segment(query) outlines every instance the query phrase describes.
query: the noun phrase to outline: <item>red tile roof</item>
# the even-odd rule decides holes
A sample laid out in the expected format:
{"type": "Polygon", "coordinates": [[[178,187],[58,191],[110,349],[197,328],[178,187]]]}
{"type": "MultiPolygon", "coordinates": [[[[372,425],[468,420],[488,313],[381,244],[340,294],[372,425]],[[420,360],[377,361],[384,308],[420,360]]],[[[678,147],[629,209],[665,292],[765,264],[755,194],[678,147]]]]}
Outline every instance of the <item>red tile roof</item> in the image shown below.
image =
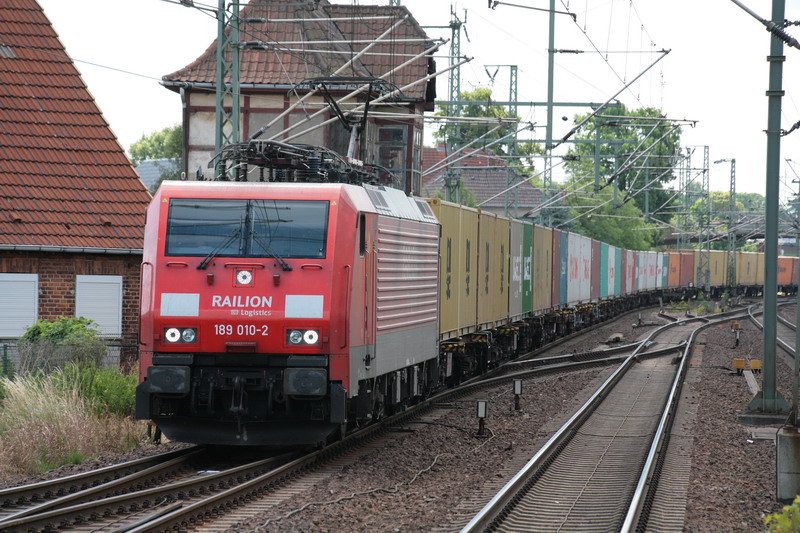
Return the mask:
{"type": "MultiPolygon", "coordinates": [[[[449,160],[455,160],[466,154],[471,154],[451,165],[457,169],[463,186],[475,196],[479,203],[486,201],[481,207],[488,210],[499,212],[505,208],[506,195],[503,191],[513,184],[525,179],[507,166],[506,160],[484,150],[475,150],[468,148],[449,160]]],[[[542,202],[541,190],[526,181],[514,188],[515,204],[519,212],[529,211],[542,202]]],[[[446,198],[445,187],[445,172],[446,166],[423,177],[422,191],[424,196],[434,196],[439,193],[446,198]]],[[[446,159],[448,155],[442,147],[424,147],[422,157],[422,173],[446,159]]]]}
{"type": "MultiPolygon", "coordinates": [[[[261,41],[266,44],[292,51],[247,49],[240,52],[240,83],[244,85],[285,87],[312,78],[329,76],[349,59],[350,55],[363,49],[368,44],[356,42],[351,45],[348,41],[372,40],[378,37],[401,17],[410,14],[405,6],[332,5],[325,1],[288,2],[284,0],[252,0],[240,10],[240,19],[266,19],[266,22],[247,23],[240,28],[240,41],[261,41]],[[309,22],[274,22],[270,19],[301,19],[309,22]],[[333,41],[322,44],[298,44],[305,41],[333,41]],[[391,19],[364,19],[372,16],[391,16],[391,19]]],[[[379,76],[409,59],[408,54],[418,54],[430,46],[424,42],[397,42],[402,39],[428,38],[424,31],[410,15],[404,23],[367,52],[388,55],[364,55],[349,69],[339,75],[364,77],[379,76]]],[[[162,78],[169,87],[174,82],[215,84],[216,43],[215,39],[205,52],[189,65],[162,78]]],[[[427,75],[428,58],[420,58],[390,77],[389,81],[400,87],[427,75]]],[[[425,100],[426,84],[421,83],[403,92],[406,97],[416,100],[425,100]]]]}
{"type": "Polygon", "coordinates": [[[0,101],[0,245],[126,249],[142,248],[144,213],[151,197],[138,178],[122,148],[110,129],[42,9],[35,0],[4,0],[0,5],[0,83],[3,95],[0,101]]]}

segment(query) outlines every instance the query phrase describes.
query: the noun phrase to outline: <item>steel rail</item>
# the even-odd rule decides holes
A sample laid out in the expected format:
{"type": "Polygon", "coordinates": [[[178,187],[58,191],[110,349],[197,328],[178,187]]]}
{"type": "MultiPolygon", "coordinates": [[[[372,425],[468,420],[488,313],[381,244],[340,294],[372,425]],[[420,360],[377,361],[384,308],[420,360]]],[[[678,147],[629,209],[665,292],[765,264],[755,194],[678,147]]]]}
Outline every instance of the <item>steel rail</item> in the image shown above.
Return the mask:
{"type": "Polygon", "coordinates": [[[74,487],[84,488],[97,486],[163,462],[201,450],[200,446],[193,446],[183,449],[129,461],[63,477],[0,490],[0,508],[7,507],[23,502],[38,499],[44,499],[48,494],[71,493],[74,487]]]}
{"type": "Polygon", "coordinates": [[[624,533],[628,533],[637,530],[644,506],[652,494],[651,489],[657,463],[669,439],[668,433],[671,428],[688,366],[687,362],[697,334],[704,329],[729,319],[729,317],[715,319],[693,330],[685,346],[679,367],[676,373],[663,411],[639,479],[633,494],[629,508],[620,531],[624,533]]]}
{"type": "Polygon", "coordinates": [[[528,482],[530,478],[555,451],[570,438],[574,431],[594,409],[609,393],[625,373],[641,350],[645,347],[645,343],[665,330],[690,321],[700,320],[698,317],[667,324],[658,328],[640,343],[639,347],[630,354],[617,369],[573,415],[560,429],[556,431],[512,479],[507,482],[498,492],[461,531],[461,533],[472,533],[486,530],[509,505],[528,482]]]}
{"type": "MultiPolygon", "coordinates": [[[[297,455],[296,453],[282,454],[211,474],[168,484],[161,486],[90,501],[55,508],[51,505],[34,514],[6,519],[0,522],[0,527],[3,531],[18,530],[25,531],[47,529],[49,525],[55,522],[68,525],[77,517],[81,517],[88,513],[101,516],[104,512],[116,512],[126,506],[140,505],[148,508],[150,503],[159,499],[169,501],[174,493],[190,493],[194,491],[214,490],[213,487],[223,485],[232,477],[247,477],[260,468],[269,467],[274,463],[287,460],[297,455]]],[[[97,487],[93,490],[97,489],[116,490],[114,483],[97,487]]],[[[82,492],[74,494],[72,499],[88,496],[82,492]]],[[[269,473],[282,469],[283,466],[273,469],[269,473]]]]}
{"type": "MultiPolygon", "coordinates": [[[[710,323],[707,317],[692,317],[664,325],[651,332],[641,343],[639,348],[629,355],[615,372],[611,375],[573,416],[558,430],[549,439],[510,481],[506,484],[461,531],[467,533],[486,530],[494,523],[515,500],[520,492],[528,483],[532,477],[572,436],[579,425],[584,422],[595,408],[610,392],[630,367],[639,355],[644,355],[641,350],[648,342],[668,329],[695,321],[710,323]]],[[[736,316],[745,316],[741,310],[735,310],[715,316],[718,319],[723,317],[727,319],[736,316]]],[[[677,345],[674,349],[682,348],[686,345],[677,345]]]]}
{"type": "MultiPolygon", "coordinates": [[[[794,348],[784,341],[778,336],[776,339],[777,344],[789,355],[794,358],[795,356],[795,352],[794,348]]],[[[763,311],[755,314],[752,312],[752,308],[756,307],[755,305],[748,309],[749,319],[756,325],[758,329],[763,331],[763,324],[756,319],[755,316],[763,313],[763,311]]],[[[777,305],[780,306],[790,305],[794,302],[786,302],[777,305]]],[[[786,319],[779,317],[779,322],[786,319]]]]}

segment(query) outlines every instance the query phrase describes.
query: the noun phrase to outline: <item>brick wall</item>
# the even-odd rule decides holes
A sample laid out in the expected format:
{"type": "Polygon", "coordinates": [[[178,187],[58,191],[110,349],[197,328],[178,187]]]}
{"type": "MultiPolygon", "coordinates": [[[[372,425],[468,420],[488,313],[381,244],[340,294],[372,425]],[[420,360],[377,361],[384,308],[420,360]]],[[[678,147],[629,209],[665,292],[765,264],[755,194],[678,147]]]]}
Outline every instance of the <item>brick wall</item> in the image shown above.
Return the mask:
{"type": "Polygon", "coordinates": [[[117,275],[123,278],[122,344],[121,365],[131,365],[138,360],[138,329],[140,266],[142,258],[140,255],[115,255],[0,251],[0,273],[27,273],[39,275],[39,318],[52,319],[62,316],[75,316],[75,281],[77,275],[117,275]]]}

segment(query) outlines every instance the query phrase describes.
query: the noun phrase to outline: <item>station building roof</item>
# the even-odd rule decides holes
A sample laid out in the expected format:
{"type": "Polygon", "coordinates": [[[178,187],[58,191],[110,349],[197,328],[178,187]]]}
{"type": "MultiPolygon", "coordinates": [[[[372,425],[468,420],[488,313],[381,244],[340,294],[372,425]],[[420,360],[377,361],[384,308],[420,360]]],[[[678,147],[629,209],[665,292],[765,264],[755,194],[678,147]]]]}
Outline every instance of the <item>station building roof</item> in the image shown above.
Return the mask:
{"type": "MultiPolygon", "coordinates": [[[[336,5],[324,0],[309,0],[289,2],[285,0],[252,0],[241,8],[240,18],[249,20],[247,24],[240,27],[240,41],[254,43],[261,41],[266,49],[248,48],[240,50],[240,82],[242,90],[277,89],[285,91],[292,86],[305,80],[330,76],[342,65],[404,16],[410,15],[397,29],[354,62],[341,76],[368,78],[382,75],[430,46],[427,35],[404,6],[388,6],[336,5]]],[[[185,67],[164,76],[161,82],[168,87],[177,87],[184,83],[214,85],[216,77],[216,38],[197,59],[185,67]]],[[[424,77],[428,74],[429,60],[421,57],[388,78],[388,82],[400,87],[424,77]]],[[[403,92],[404,96],[411,100],[425,101],[427,84],[421,83],[403,92]]]]}
{"type": "Polygon", "coordinates": [[[42,9],[35,0],[4,0],[0,5],[0,83],[3,94],[0,109],[0,248],[27,247],[113,249],[133,250],[142,248],[144,216],[150,197],[42,9]]]}

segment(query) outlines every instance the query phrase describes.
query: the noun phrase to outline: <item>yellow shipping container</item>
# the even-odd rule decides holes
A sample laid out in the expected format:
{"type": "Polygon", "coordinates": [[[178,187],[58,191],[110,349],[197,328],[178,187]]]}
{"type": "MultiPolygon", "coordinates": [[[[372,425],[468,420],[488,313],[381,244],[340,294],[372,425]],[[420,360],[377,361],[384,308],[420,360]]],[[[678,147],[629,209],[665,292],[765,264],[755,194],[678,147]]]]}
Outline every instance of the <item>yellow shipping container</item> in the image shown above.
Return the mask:
{"type": "Polygon", "coordinates": [[[440,341],[475,331],[477,320],[477,274],[478,210],[435,199],[427,199],[429,204],[442,225],[440,271],[440,341]]]}
{"type": "MultiPolygon", "coordinates": [[[[710,275],[709,279],[711,287],[721,287],[725,285],[727,268],[726,257],[727,252],[719,250],[710,250],[710,275]]],[[[695,249],[695,287],[704,287],[705,281],[703,274],[697,272],[697,268],[700,264],[700,256],[701,252],[695,249]]]]}
{"type": "Polygon", "coordinates": [[[764,253],[756,253],[757,257],[756,276],[756,285],[764,286],[765,264],[765,257],[764,253]]]}
{"type": "MultiPolygon", "coordinates": [[[[747,286],[753,286],[758,284],[757,280],[758,260],[758,254],[754,252],[737,252],[737,279],[738,285],[747,286]]],[[[762,261],[762,269],[763,267],[763,259],[762,261]]],[[[761,277],[763,281],[763,273],[761,277]]]]}
{"type": "Polygon", "coordinates": [[[538,226],[534,226],[533,249],[533,278],[532,282],[533,286],[533,312],[539,312],[551,308],[552,288],[553,277],[552,272],[552,229],[536,225],[538,226]]]}

